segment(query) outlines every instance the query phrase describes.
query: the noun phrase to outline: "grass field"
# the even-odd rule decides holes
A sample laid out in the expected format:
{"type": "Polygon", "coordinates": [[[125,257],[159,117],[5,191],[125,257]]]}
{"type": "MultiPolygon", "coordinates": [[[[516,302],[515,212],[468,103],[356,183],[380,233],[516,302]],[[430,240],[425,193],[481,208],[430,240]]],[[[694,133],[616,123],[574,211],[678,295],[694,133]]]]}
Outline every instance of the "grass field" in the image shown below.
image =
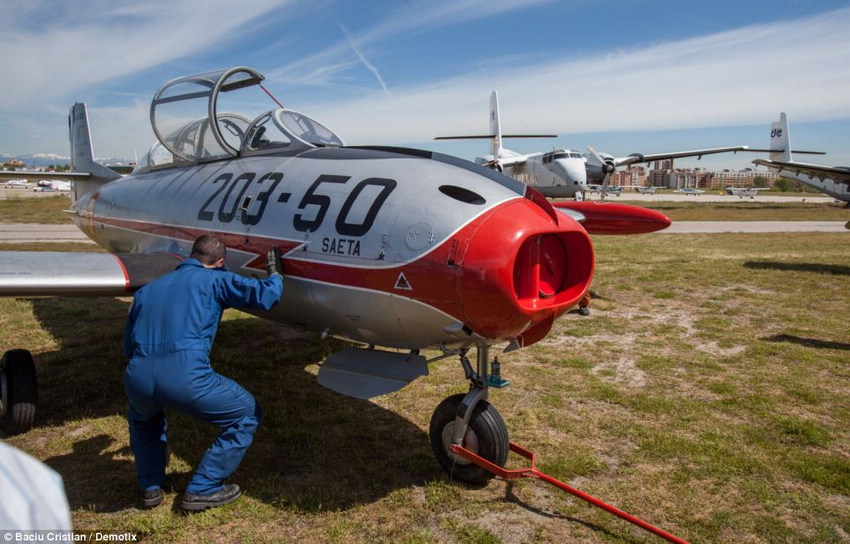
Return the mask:
{"type": "MultiPolygon", "coordinates": [[[[597,267],[591,316],[569,313],[558,320],[548,338],[529,348],[501,356],[502,372],[512,385],[490,395],[507,423],[512,440],[538,453],[538,468],[692,542],[847,542],[850,536],[850,337],[848,330],[850,255],[847,234],[657,235],[596,238],[597,267]]],[[[49,464],[63,475],[77,530],[132,531],[147,541],[234,542],[657,542],[657,538],[538,481],[494,481],[476,490],[449,480],[431,454],[426,430],[433,410],[445,396],[466,390],[459,363],[450,359],[432,365],[430,374],[400,391],[368,402],[338,396],[315,383],[316,363],[343,346],[233,311],[226,312],[212,356],[214,367],[254,392],[266,415],[245,460],[232,479],[247,491],[240,501],[199,515],[183,515],[177,506],[192,469],[216,433],[213,428],[176,414],[168,418],[172,455],[165,503],[155,510],[139,511],[126,425],[120,345],[129,299],[0,299],[0,350],[25,347],[34,352],[40,380],[40,405],[34,430],[5,440],[49,464]]],[[[525,463],[512,457],[508,465],[516,469],[525,463]]]]}
{"type": "Polygon", "coordinates": [[[0,200],[0,222],[9,223],[26,223],[57,224],[70,223],[70,217],[64,212],[70,205],[70,198],[67,194],[47,197],[0,200]]]}
{"type": "Polygon", "coordinates": [[[843,204],[831,203],[813,203],[797,202],[785,203],[731,200],[727,202],[685,202],[663,201],[654,202],[640,201],[630,202],[623,200],[622,202],[650,208],[665,214],[673,221],[789,221],[850,221],[850,210],[846,209],[843,204]]]}

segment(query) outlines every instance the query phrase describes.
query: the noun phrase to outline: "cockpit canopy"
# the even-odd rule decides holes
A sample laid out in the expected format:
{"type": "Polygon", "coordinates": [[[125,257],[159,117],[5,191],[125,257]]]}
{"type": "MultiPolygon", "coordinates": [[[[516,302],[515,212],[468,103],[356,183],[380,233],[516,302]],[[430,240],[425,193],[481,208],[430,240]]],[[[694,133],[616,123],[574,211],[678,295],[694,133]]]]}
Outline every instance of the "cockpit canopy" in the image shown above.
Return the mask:
{"type": "Polygon", "coordinates": [[[295,111],[282,108],[261,115],[251,124],[247,131],[247,137],[243,139],[242,152],[246,154],[253,152],[294,147],[300,149],[305,147],[342,146],[344,142],[332,132],[321,124],[307,116],[295,111]]]}
{"type": "MultiPolygon", "coordinates": [[[[137,171],[180,164],[207,162],[250,154],[299,151],[315,147],[344,145],[341,139],[320,123],[301,113],[281,107],[264,113],[251,120],[255,116],[228,111],[219,111],[222,97],[239,90],[259,86],[264,77],[253,69],[239,67],[226,70],[211,72],[175,79],[162,86],[152,100],[150,111],[151,124],[158,141],[139,163],[137,171]]],[[[229,99],[228,103],[244,104],[229,99]]]]}
{"type": "Polygon", "coordinates": [[[543,155],[543,163],[545,164],[555,160],[571,158],[581,159],[581,154],[575,151],[567,150],[556,150],[548,152],[543,155]]]}

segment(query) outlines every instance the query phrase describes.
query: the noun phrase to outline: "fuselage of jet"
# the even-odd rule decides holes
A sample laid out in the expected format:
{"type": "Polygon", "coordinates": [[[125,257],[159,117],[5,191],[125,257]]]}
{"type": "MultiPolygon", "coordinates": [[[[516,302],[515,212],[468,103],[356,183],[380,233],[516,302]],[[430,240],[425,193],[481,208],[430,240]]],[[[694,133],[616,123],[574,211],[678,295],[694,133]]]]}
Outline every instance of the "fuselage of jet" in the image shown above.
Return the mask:
{"type": "Polygon", "coordinates": [[[319,148],[292,156],[254,157],[148,171],[115,180],[75,202],[73,220],[95,241],[114,253],[185,253],[199,234],[211,232],[223,238],[229,248],[227,267],[242,274],[263,276],[263,257],[272,246],[282,248],[287,286],[281,303],[266,317],[366,343],[395,347],[414,348],[478,341],[493,342],[520,338],[531,330],[537,335],[577,301],[588,287],[593,271],[593,251],[585,229],[568,217],[555,213],[545,200],[527,197],[528,188],[498,173],[449,157],[394,150],[342,148],[319,148]]]}

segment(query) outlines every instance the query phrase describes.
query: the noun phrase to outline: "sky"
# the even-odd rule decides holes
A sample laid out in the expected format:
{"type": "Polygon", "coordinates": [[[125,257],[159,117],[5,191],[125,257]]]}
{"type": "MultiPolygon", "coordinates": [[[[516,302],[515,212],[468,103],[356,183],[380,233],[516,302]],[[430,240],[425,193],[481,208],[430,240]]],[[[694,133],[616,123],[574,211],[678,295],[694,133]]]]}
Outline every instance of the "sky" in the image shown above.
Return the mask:
{"type": "MultiPolygon", "coordinates": [[[[155,138],[149,122],[149,102],[161,84],[176,77],[235,66],[250,66],[266,76],[264,84],[285,106],[309,114],[333,130],[349,145],[393,145],[428,149],[471,159],[488,151],[486,140],[435,142],[435,136],[486,133],[490,92],[499,92],[502,128],[505,133],[555,133],[557,139],[506,140],[505,147],[525,153],[563,147],[584,152],[588,145],[615,156],[734,145],[768,147],[770,124],[787,111],[793,148],[826,151],[826,156],[797,156],[797,160],[837,166],[850,163],[850,1],[800,0],[683,2],[662,0],[252,0],[244,3],[227,0],[74,0],[0,0],[0,56],[6,65],[0,81],[0,155],[51,153],[68,156],[67,114],[74,101],[87,103],[96,156],[132,158],[146,153],[155,138]]],[[[761,155],[741,153],[677,161],[677,165],[740,169],[761,155]]]]}

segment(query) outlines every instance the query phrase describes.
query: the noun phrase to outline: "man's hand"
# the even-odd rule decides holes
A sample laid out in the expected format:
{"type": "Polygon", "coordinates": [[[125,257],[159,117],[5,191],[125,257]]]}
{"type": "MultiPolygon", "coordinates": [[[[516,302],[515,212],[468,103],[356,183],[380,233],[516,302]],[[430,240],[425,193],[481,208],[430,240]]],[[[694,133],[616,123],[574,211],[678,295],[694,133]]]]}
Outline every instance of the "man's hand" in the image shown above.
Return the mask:
{"type": "Polygon", "coordinates": [[[280,257],[280,252],[278,248],[274,247],[267,253],[266,264],[266,269],[269,277],[276,274],[282,277],[282,269],[283,269],[280,257]]]}

